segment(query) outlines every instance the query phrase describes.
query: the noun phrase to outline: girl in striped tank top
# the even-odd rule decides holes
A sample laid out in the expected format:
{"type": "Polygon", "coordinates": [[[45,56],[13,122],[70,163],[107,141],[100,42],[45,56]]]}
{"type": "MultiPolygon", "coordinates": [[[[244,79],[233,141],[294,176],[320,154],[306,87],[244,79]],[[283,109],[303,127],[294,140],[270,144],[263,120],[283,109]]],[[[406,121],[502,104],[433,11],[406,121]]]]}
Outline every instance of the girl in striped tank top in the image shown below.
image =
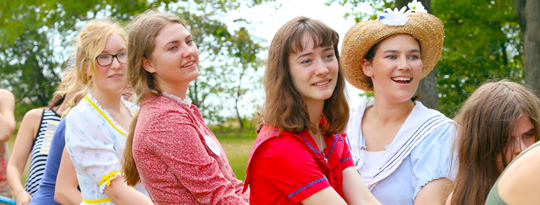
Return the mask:
{"type": "Polygon", "coordinates": [[[47,108],[38,108],[28,111],[25,115],[20,126],[14,146],[12,154],[7,167],[8,182],[13,191],[18,204],[27,205],[32,198],[33,194],[37,192],[41,180],[43,176],[49,152],[52,137],[62,117],[57,113],[62,113],[67,105],[64,102],[66,96],[56,92],[47,108]],[[30,157],[30,166],[24,188],[21,181],[23,172],[25,168],[29,155],[30,157]]]}

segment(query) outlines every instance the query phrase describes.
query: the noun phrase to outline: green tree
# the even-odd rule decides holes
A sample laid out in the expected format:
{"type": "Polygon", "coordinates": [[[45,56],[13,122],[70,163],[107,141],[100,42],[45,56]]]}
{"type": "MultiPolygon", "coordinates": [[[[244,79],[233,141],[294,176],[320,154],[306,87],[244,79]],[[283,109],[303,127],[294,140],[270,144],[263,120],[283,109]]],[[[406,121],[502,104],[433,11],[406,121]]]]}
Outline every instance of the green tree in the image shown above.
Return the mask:
{"type": "MultiPolygon", "coordinates": [[[[219,102],[212,103],[206,100],[211,96],[225,95],[232,90],[225,88],[219,82],[223,78],[241,79],[245,77],[234,71],[249,68],[256,69],[258,58],[246,58],[234,52],[241,51],[245,53],[257,53],[265,48],[249,46],[234,48],[242,45],[238,43],[247,41],[257,46],[260,40],[254,38],[243,28],[250,23],[244,20],[238,22],[239,28],[234,30],[230,29],[222,19],[230,11],[236,10],[243,4],[254,6],[264,2],[260,0],[245,1],[235,0],[228,1],[214,0],[198,0],[182,1],[160,0],[119,1],[103,0],[77,1],[62,0],[58,1],[46,0],[31,1],[27,0],[11,1],[2,0],[0,14],[0,86],[9,89],[14,93],[17,100],[17,115],[22,116],[28,109],[46,105],[59,82],[63,66],[73,51],[70,42],[77,30],[84,26],[86,21],[93,18],[106,18],[111,17],[125,24],[137,14],[150,8],[154,8],[176,14],[185,20],[188,28],[195,37],[202,59],[199,79],[192,83],[189,92],[189,96],[195,105],[199,106],[205,118],[219,122],[225,118],[220,111],[224,105],[219,102]],[[240,62],[239,66],[230,66],[233,61],[240,62]]],[[[242,95],[237,95],[239,100],[242,95]]]]}

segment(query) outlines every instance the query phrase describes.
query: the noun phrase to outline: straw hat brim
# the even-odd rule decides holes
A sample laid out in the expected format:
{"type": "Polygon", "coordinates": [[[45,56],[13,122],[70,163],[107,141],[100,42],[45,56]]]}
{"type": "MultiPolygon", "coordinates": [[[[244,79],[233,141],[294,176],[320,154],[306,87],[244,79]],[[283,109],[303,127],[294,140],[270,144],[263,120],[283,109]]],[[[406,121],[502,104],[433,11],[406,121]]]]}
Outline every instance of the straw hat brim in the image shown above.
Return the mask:
{"type": "Polygon", "coordinates": [[[361,61],[373,45],[394,34],[410,34],[420,42],[423,66],[421,77],[422,79],[429,74],[436,64],[441,56],[444,38],[443,24],[441,20],[431,14],[425,13],[411,13],[406,24],[402,26],[390,26],[382,23],[378,20],[363,21],[353,26],[345,35],[342,46],[341,57],[343,72],[346,79],[350,84],[359,89],[366,91],[373,91],[373,87],[368,83],[367,78],[362,69],[361,65],[361,61]]]}

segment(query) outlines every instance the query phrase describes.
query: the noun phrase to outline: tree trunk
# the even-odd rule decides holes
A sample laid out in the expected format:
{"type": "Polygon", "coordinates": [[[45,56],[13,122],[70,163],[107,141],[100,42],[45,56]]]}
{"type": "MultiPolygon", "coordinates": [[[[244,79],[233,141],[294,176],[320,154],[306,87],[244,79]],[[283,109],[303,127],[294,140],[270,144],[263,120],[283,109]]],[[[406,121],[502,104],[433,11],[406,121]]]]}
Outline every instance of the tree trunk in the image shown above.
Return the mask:
{"type": "Polygon", "coordinates": [[[536,0],[514,0],[516,14],[523,34],[524,50],[524,66],[523,64],[525,84],[534,90],[540,96],[540,11],[540,1],[536,0]]]}
{"type": "MultiPolygon", "coordinates": [[[[435,76],[436,72],[436,66],[425,78],[420,81],[419,86],[417,92],[421,97],[419,100],[428,108],[439,110],[438,97],[437,81],[435,76]]],[[[422,4],[429,13],[433,14],[431,7],[431,0],[419,0],[422,4]]],[[[400,9],[408,4],[412,0],[395,0],[396,5],[398,9],[400,9]]]]}

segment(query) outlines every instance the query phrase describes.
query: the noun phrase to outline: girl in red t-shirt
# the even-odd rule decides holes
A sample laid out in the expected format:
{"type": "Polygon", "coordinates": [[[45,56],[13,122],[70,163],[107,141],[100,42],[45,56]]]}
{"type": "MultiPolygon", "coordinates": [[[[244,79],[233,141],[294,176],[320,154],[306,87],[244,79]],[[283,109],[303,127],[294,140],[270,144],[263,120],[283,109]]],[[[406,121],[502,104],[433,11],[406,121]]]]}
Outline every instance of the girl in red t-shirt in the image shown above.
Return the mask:
{"type": "Polygon", "coordinates": [[[250,204],[355,204],[359,203],[370,204],[378,203],[368,190],[354,167],[344,133],[349,111],[344,92],[345,83],[340,67],[337,46],[339,40],[338,33],[319,21],[305,17],[296,17],[281,27],[275,35],[270,47],[264,80],[266,99],[259,123],[259,133],[248,162],[246,188],[249,183],[251,191],[250,204]]]}

